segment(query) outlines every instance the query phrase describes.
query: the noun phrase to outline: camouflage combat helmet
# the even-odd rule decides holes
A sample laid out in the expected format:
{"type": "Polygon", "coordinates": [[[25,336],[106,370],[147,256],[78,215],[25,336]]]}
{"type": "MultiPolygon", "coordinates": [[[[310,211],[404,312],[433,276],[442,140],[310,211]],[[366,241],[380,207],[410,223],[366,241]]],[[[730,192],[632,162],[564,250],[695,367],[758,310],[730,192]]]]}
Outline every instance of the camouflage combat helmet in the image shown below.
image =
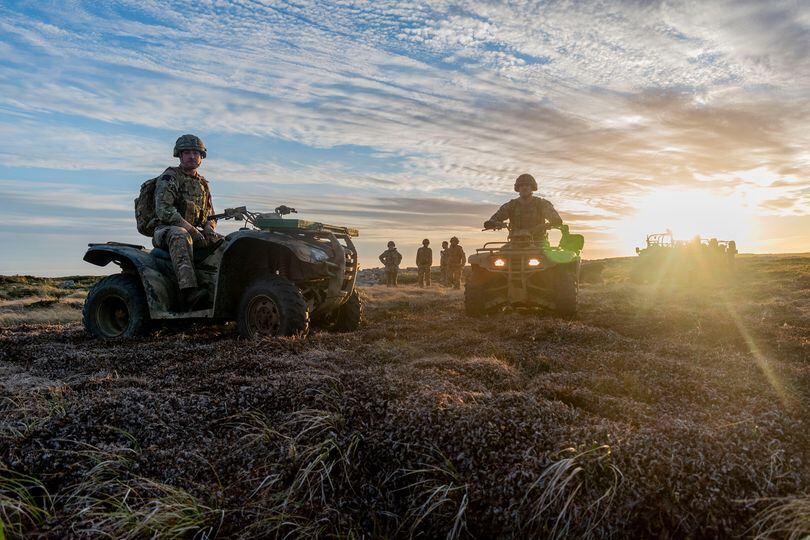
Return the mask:
{"type": "Polygon", "coordinates": [[[202,140],[198,137],[192,134],[184,134],[178,138],[175,144],[173,154],[174,157],[180,157],[181,150],[196,150],[200,152],[202,158],[206,158],[207,154],[206,148],[202,140]]]}
{"type": "Polygon", "coordinates": [[[521,185],[529,185],[534,192],[538,189],[537,183],[534,177],[530,174],[524,173],[517,177],[515,181],[514,187],[514,191],[519,192],[521,185]]]}
{"type": "Polygon", "coordinates": [[[457,244],[459,243],[459,239],[457,237],[453,236],[450,240],[450,243],[453,244],[457,244]]]}
{"type": "Polygon", "coordinates": [[[425,245],[429,245],[430,242],[429,239],[425,238],[424,240],[423,238],[422,244],[425,245]]]}
{"type": "Polygon", "coordinates": [[[395,242],[393,241],[389,241],[387,245],[388,249],[389,248],[395,247],[395,242]]]}

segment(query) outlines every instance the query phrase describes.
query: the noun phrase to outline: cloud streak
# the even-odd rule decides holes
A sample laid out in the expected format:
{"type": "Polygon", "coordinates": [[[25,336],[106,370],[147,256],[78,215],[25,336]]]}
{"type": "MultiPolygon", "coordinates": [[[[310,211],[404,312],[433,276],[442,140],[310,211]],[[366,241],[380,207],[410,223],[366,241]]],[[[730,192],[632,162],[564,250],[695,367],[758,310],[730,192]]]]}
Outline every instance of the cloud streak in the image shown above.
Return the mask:
{"type": "MultiPolygon", "coordinates": [[[[810,84],[808,7],[796,2],[635,3],[433,2],[420,4],[396,2],[244,2],[180,4],[120,1],[102,4],[78,2],[71,11],[47,5],[11,4],[0,7],[3,61],[0,65],[0,164],[11,173],[47,182],[70,170],[104,171],[118,190],[123,178],[154,176],[167,164],[167,147],[180,132],[197,132],[216,142],[205,170],[229,201],[287,188],[291,199],[307,197],[311,189],[296,193],[294,186],[340,186],[350,205],[332,214],[406,231],[421,212],[437,227],[457,227],[511,196],[511,181],[526,170],[541,179],[541,189],[577,226],[606,228],[632,214],[639,200],[652,190],[679,187],[725,196],[744,190],[753,216],[782,216],[808,214],[810,84]],[[296,159],[285,154],[289,142],[308,150],[296,159]],[[453,200],[469,204],[468,215],[454,214],[453,200]],[[750,170],[771,178],[768,184],[750,180],[750,170]],[[243,151],[245,137],[250,138],[252,152],[243,151]],[[364,149],[360,158],[347,147],[364,149]]],[[[96,183],[92,187],[106,197],[112,188],[96,183]]],[[[309,204],[326,215],[328,207],[309,204]]]]}

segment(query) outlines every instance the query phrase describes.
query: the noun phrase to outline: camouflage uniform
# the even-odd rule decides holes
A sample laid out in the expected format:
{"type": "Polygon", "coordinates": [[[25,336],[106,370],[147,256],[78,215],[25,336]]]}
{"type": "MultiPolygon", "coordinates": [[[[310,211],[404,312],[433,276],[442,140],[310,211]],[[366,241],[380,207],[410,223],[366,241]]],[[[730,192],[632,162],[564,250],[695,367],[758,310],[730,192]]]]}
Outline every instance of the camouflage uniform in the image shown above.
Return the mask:
{"type": "Polygon", "coordinates": [[[456,243],[451,243],[450,247],[447,250],[447,264],[449,281],[455,290],[460,288],[462,270],[466,263],[466,255],[462,247],[456,243]]]}
{"type": "Polygon", "coordinates": [[[397,277],[399,264],[401,264],[402,256],[395,247],[392,247],[383,252],[379,257],[379,259],[385,268],[386,282],[387,287],[397,287],[397,277]]]}
{"type": "Polygon", "coordinates": [[[433,261],[432,254],[432,249],[424,245],[417,250],[416,261],[418,272],[419,287],[431,286],[431,270],[433,261]]]}
{"type": "MultiPolygon", "coordinates": [[[[155,187],[155,211],[158,224],[155,229],[152,242],[156,247],[167,250],[170,255],[180,288],[184,289],[197,287],[197,280],[194,269],[193,258],[194,241],[191,234],[182,226],[184,221],[197,228],[204,228],[208,216],[215,214],[208,184],[205,178],[195,171],[187,172],[178,167],[170,167],[159,177],[155,187]]],[[[210,221],[210,228],[215,227],[216,221],[210,221]]]]}
{"type": "Polygon", "coordinates": [[[444,247],[440,252],[440,280],[443,285],[448,285],[448,276],[447,253],[449,247],[444,247]]]}
{"type": "Polygon", "coordinates": [[[519,197],[504,204],[489,220],[494,221],[509,221],[511,231],[528,230],[536,240],[545,238],[547,229],[545,222],[547,221],[552,225],[562,225],[562,219],[549,201],[539,197],[532,196],[526,200],[519,197]]]}

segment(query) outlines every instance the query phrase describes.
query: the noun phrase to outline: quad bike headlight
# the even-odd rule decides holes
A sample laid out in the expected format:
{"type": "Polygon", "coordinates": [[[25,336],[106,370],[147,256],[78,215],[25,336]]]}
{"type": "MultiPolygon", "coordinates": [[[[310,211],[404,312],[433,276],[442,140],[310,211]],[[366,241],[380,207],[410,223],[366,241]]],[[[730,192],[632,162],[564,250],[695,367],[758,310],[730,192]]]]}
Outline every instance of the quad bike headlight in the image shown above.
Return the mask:
{"type": "Polygon", "coordinates": [[[532,267],[536,267],[540,265],[541,264],[539,259],[533,258],[532,258],[528,260],[528,266],[532,267]]]}
{"type": "Polygon", "coordinates": [[[506,263],[505,259],[501,258],[497,258],[493,261],[493,265],[496,267],[505,267],[506,263]]]}
{"type": "Polygon", "coordinates": [[[294,246],[294,250],[299,259],[308,260],[312,262],[321,262],[329,260],[329,255],[325,251],[309,246],[294,246]]]}

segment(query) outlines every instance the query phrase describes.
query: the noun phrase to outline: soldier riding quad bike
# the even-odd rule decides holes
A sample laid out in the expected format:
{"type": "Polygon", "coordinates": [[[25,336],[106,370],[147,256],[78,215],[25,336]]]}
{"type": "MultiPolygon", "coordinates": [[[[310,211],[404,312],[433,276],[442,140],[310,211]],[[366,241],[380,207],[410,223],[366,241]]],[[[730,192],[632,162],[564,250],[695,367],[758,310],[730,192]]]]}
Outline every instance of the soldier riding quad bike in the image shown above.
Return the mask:
{"type": "MultiPolygon", "coordinates": [[[[549,303],[554,305],[558,313],[565,315],[574,315],[577,309],[578,279],[581,262],[580,253],[584,244],[584,236],[570,233],[567,225],[551,226],[560,230],[562,234],[558,247],[552,247],[544,234],[540,238],[529,231],[511,231],[507,242],[488,242],[473,255],[469,257],[472,273],[465,285],[465,311],[470,315],[479,316],[506,306],[521,307],[533,307],[549,303]]],[[[487,222],[487,229],[497,230],[507,226],[500,222],[487,222]]]]}
{"type": "Polygon", "coordinates": [[[698,236],[689,241],[675,240],[671,231],[647,235],[646,246],[635,250],[638,255],[631,269],[630,280],[637,284],[652,283],[659,285],[666,283],[675,285],[696,284],[703,282],[716,282],[730,277],[734,270],[734,260],[738,252],[735,240],[704,239],[698,236]]]}
{"type": "Polygon", "coordinates": [[[102,279],[89,292],[83,311],[83,321],[88,333],[99,338],[131,337],[144,333],[153,323],[179,319],[221,321],[235,320],[240,334],[245,337],[305,335],[311,323],[339,331],[352,331],[359,327],[362,315],[362,304],[355,286],[358,268],[358,252],[350,239],[359,233],[354,229],[282,217],[296,210],[281,205],[274,213],[254,213],[241,206],[210,218],[245,220],[245,225],[212,246],[194,251],[195,268],[200,286],[207,289],[213,305],[190,312],[184,311],[169,253],[161,249],[146,250],[143,246],[113,242],[90,245],[83,259],[100,267],[114,261],[123,272],[102,279]]]}

